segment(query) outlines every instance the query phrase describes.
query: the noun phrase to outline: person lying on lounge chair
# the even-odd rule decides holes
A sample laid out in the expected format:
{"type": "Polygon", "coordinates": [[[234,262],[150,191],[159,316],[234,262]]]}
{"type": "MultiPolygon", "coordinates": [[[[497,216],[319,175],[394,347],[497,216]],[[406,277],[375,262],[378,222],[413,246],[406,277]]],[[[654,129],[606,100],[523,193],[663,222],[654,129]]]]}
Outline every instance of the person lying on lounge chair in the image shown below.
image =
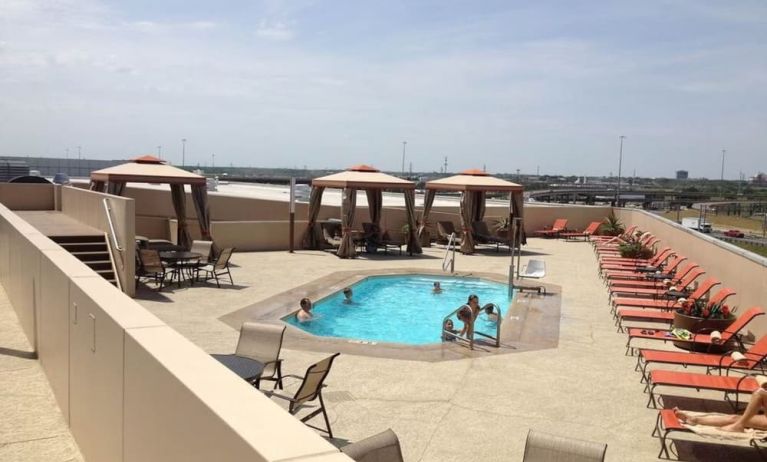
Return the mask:
{"type": "Polygon", "coordinates": [[[703,425],[717,427],[724,431],[737,432],[744,432],[746,428],[767,431],[767,416],[763,414],[759,414],[760,410],[767,410],[767,390],[761,387],[752,393],[749,403],[747,407],[742,415],[722,415],[700,416],[691,416],[675,407],[674,412],[676,416],[681,422],[693,425],[703,425]]]}

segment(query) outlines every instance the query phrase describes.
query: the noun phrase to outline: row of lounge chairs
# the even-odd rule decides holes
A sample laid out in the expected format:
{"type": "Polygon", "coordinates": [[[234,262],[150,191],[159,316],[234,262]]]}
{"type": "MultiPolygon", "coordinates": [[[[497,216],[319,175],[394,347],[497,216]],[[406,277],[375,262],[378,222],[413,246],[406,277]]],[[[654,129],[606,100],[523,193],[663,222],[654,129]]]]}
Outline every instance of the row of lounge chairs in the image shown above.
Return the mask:
{"type": "MultiPolygon", "coordinates": [[[[703,269],[669,247],[659,249],[653,258],[645,259],[631,259],[619,257],[617,246],[636,233],[636,228],[631,228],[619,237],[601,237],[592,241],[599,260],[599,272],[608,289],[612,314],[620,332],[627,332],[626,354],[637,355],[636,369],[641,375],[648,398],[648,407],[662,407],[663,401],[657,393],[657,388],[707,390],[723,392],[725,401],[736,411],[741,407],[741,394],[755,392],[760,386],[755,373],[764,374],[767,361],[767,336],[760,338],[748,348],[745,344],[746,329],[753,320],[765,314],[762,307],[752,307],[740,313],[733,323],[720,333],[692,326],[690,338],[676,336],[670,328],[674,318],[674,311],[681,306],[680,299],[703,301],[709,309],[723,303],[736,292],[728,288],[713,289],[722,283],[713,276],[696,283],[706,273],[703,269]],[[670,341],[686,350],[668,350],[637,347],[636,342],[653,343],[670,341]],[[638,320],[643,325],[662,325],[650,328],[624,325],[638,320]],[[700,372],[674,370],[667,367],[701,368],[700,372]]],[[[691,428],[680,421],[673,409],[659,409],[653,434],[660,439],[661,447],[659,455],[669,457],[674,435],[692,432],[691,428]]],[[[749,445],[761,453],[765,441],[745,438],[749,445]]],[[[657,246],[658,240],[646,232],[640,239],[646,245],[657,246]]],[[[732,441],[706,439],[706,443],[733,444],[732,441]]]]}
{"type": "Polygon", "coordinates": [[[563,218],[560,218],[555,220],[551,227],[549,227],[536,231],[535,234],[540,237],[551,238],[577,239],[590,240],[592,236],[597,235],[602,222],[600,221],[591,222],[587,227],[580,231],[567,228],[568,220],[563,218]]]}

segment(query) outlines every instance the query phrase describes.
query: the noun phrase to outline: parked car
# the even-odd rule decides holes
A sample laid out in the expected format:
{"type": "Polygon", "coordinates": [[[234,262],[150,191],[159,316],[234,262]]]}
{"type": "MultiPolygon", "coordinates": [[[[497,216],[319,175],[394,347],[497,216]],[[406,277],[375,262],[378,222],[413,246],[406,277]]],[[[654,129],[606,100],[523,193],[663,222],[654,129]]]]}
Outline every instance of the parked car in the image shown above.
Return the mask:
{"type": "Polygon", "coordinates": [[[726,231],[723,233],[725,236],[736,238],[741,238],[745,237],[745,235],[742,231],[735,229],[731,229],[726,231]]]}
{"type": "Polygon", "coordinates": [[[53,183],[63,185],[67,185],[71,183],[69,176],[65,173],[56,173],[53,178],[53,183]]]}

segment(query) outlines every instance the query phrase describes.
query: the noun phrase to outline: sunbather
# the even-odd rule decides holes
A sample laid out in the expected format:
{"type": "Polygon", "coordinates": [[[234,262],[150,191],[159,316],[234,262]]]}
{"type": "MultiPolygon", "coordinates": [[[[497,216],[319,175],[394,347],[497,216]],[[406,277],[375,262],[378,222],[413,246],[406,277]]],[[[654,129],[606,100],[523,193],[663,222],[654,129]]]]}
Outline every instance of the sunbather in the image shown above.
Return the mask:
{"type": "Polygon", "coordinates": [[[300,302],[301,309],[297,312],[296,317],[299,322],[305,322],[309,321],[313,319],[313,314],[311,313],[312,305],[312,301],[308,298],[303,298],[300,302]]]}
{"type": "Polygon", "coordinates": [[[752,393],[749,404],[742,415],[725,415],[695,416],[689,415],[675,407],[674,412],[676,416],[681,422],[693,425],[703,425],[716,427],[720,427],[722,431],[739,432],[743,432],[748,428],[767,431],[767,417],[763,414],[759,414],[760,410],[767,410],[767,390],[761,387],[752,393]]]}

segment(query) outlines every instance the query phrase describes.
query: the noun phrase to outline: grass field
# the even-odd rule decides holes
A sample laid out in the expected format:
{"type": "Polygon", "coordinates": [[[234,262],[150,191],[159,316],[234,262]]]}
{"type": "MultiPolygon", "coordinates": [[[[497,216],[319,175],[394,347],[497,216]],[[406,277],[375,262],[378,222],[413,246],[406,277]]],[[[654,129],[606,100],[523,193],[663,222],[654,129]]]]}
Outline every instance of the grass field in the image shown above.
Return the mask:
{"type": "Polygon", "coordinates": [[[767,258],[767,246],[759,246],[747,243],[735,242],[731,242],[731,243],[743,249],[759,255],[767,258]]]}
{"type": "MultiPolygon", "coordinates": [[[[711,223],[714,228],[721,229],[739,229],[744,232],[749,231],[761,234],[762,230],[763,222],[761,218],[749,218],[732,215],[728,216],[723,214],[717,215],[709,213],[706,216],[706,220],[711,223]]],[[[682,210],[679,215],[680,219],[686,217],[691,217],[698,218],[700,215],[697,210],[682,210]]],[[[677,211],[664,212],[661,216],[670,220],[677,221],[677,211]]]]}

